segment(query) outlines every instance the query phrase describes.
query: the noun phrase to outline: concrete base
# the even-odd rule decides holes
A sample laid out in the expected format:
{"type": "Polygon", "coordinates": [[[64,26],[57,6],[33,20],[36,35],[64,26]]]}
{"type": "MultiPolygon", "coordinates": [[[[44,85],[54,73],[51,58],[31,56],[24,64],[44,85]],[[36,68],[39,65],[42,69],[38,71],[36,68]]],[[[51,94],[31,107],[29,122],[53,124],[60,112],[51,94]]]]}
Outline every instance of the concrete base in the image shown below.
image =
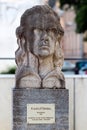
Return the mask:
{"type": "Polygon", "coordinates": [[[33,89],[29,88],[31,89],[14,89],[13,92],[13,130],[69,130],[69,99],[68,90],[66,89],[33,89]],[[30,104],[28,103],[33,104],[39,104],[37,103],[45,104],[47,103],[48,104],[52,103],[53,104],[54,102],[55,106],[55,120],[56,120],[54,124],[27,124],[27,104],[30,104]]]}

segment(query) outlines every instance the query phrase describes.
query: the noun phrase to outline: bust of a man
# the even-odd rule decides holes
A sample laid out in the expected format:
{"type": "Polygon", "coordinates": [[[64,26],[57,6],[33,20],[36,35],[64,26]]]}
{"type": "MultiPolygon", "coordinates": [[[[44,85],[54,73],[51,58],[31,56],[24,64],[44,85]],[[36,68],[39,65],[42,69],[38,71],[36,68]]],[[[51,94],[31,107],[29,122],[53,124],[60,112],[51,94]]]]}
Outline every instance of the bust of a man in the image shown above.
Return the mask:
{"type": "Polygon", "coordinates": [[[64,32],[60,24],[60,20],[58,16],[49,6],[45,5],[40,5],[42,6],[36,6],[32,8],[25,11],[21,18],[20,25],[16,30],[17,40],[18,46],[19,46],[15,54],[16,54],[16,61],[18,68],[17,66],[16,75],[16,87],[19,88],[31,88],[29,87],[36,88],[65,88],[65,79],[63,74],[61,71],[62,66],[63,62],[63,54],[62,50],[60,46],[60,41],[64,33],[64,32]]]}

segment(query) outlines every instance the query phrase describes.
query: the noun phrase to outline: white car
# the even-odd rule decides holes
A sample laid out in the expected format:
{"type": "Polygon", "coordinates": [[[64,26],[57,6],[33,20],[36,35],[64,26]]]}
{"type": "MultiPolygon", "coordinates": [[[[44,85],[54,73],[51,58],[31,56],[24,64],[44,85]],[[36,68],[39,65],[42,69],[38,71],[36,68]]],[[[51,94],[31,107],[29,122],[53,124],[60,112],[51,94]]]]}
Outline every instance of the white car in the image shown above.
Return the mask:
{"type": "Polygon", "coordinates": [[[62,70],[65,75],[69,75],[74,74],[75,64],[72,63],[68,61],[64,61],[64,63],[62,69],[62,70]]]}
{"type": "Polygon", "coordinates": [[[75,64],[72,63],[68,61],[64,61],[64,63],[62,69],[63,70],[65,71],[72,70],[75,68],[75,64]]]}

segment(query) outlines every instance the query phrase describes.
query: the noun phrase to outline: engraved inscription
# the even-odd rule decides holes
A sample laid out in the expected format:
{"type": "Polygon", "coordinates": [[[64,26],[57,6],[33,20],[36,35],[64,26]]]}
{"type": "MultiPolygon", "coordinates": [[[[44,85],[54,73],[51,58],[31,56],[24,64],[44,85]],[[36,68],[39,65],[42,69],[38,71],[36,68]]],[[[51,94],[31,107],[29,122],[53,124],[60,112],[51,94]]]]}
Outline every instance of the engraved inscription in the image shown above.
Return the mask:
{"type": "Polygon", "coordinates": [[[27,104],[27,124],[51,124],[55,123],[55,104],[27,104]]]}

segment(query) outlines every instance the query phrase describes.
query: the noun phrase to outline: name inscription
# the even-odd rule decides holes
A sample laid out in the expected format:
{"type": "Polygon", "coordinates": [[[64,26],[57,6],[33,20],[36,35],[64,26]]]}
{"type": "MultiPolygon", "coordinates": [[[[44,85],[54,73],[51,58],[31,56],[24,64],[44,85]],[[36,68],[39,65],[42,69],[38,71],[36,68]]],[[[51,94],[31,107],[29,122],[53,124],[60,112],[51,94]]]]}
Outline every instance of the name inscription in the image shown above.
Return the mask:
{"type": "Polygon", "coordinates": [[[51,124],[55,123],[55,104],[27,104],[27,124],[51,124]]]}

